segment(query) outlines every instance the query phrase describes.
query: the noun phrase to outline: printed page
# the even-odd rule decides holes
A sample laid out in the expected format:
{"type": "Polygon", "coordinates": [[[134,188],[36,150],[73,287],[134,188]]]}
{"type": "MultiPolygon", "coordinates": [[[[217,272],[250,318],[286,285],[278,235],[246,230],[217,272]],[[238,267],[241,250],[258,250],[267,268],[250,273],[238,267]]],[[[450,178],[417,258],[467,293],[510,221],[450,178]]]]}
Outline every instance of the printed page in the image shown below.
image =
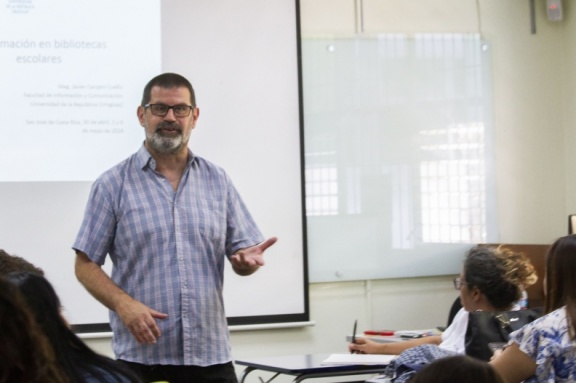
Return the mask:
{"type": "Polygon", "coordinates": [[[322,365],[358,365],[362,364],[379,365],[385,365],[389,364],[391,360],[395,358],[398,355],[387,355],[365,354],[333,354],[323,361],[322,360],[322,365]]]}

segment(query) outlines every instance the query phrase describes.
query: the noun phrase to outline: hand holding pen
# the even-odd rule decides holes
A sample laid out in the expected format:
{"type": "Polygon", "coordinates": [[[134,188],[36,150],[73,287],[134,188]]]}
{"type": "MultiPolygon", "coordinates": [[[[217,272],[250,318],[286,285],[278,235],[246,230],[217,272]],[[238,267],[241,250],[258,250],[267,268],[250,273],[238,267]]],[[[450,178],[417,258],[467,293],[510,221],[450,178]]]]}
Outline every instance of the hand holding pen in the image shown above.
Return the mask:
{"type": "Polygon", "coordinates": [[[356,331],[354,331],[352,337],[351,343],[348,344],[349,350],[352,354],[378,354],[383,352],[379,352],[378,348],[385,345],[367,339],[363,337],[356,338],[356,331]]]}
{"type": "Polygon", "coordinates": [[[365,348],[372,348],[372,344],[377,344],[367,340],[363,337],[358,338],[356,337],[357,327],[357,319],[354,324],[352,335],[351,343],[349,345],[349,349],[350,353],[355,354],[360,354],[371,353],[365,348]]]}

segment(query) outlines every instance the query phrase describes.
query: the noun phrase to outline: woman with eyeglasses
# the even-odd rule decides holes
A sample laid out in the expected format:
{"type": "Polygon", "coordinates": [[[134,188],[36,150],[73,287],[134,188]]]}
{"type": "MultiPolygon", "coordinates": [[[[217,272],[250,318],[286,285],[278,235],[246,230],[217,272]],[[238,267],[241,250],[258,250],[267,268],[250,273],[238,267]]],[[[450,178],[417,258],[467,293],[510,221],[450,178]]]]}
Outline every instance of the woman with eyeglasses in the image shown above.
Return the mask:
{"type": "Polygon", "coordinates": [[[441,335],[429,336],[400,342],[388,343],[380,343],[358,337],[355,342],[349,344],[349,350],[354,353],[377,354],[399,354],[408,349],[425,344],[437,345],[440,349],[457,354],[465,354],[465,336],[468,323],[468,313],[472,311],[508,311],[520,308],[515,303],[520,299],[522,290],[537,281],[535,269],[526,256],[501,246],[476,246],[469,250],[466,256],[463,269],[460,276],[454,279],[454,287],[460,291],[460,300],[463,306],[454,318],[453,322],[441,335]]]}
{"type": "Polygon", "coordinates": [[[549,250],[546,257],[545,286],[545,299],[544,316],[510,334],[510,340],[503,351],[497,352],[490,363],[505,377],[508,383],[514,383],[523,381],[527,383],[576,382],[576,235],[570,235],[557,239],[549,250]]]}

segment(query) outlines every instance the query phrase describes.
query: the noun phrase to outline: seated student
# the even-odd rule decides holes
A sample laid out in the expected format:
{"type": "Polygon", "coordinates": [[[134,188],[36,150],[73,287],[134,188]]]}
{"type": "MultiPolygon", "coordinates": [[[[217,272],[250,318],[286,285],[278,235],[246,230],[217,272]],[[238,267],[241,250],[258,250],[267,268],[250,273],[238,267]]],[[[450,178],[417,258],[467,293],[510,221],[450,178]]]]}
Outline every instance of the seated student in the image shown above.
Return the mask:
{"type": "Polygon", "coordinates": [[[450,352],[461,354],[465,354],[465,336],[468,323],[468,312],[480,310],[487,311],[505,311],[519,309],[513,304],[519,300],[522,288],[534,283],[537,279],[535,269],[527,257],[520,253],[514,252],[504,247],[476,246],[467,252],[462,272],[460,276],[454,279],[454,287],[460,291],[460,299],[463,306],[455,317],[452,323],[441,335],[424,337],[401,342],[387,343],[380,343],[358,337],[355,343],[349,344],[349,351],[370,354],[399,354],[408,349],[425,344],[438,345],[440,349],[450,352]]]}
{"type": "Polygon", "coordinates": [[[407,383],[452,383],[456,382],[477,383],[505,383],[504,379],[489,363],[464,355],[456,355],[438,359],[429,364],[424,367],[411,378],[407,383]]]}
{"type": "Polygon", "coordinates": [[[47,337],[55,353],[57,362],[61,369],[67,376],[70,382],[88,382],[92,383],[100,382],[138,383],[142,380],[117,361],[96,353],[91,349],[69,328],[68,324],[61,315],[61,305],[58,296],[50,283],[42,276],[28,272],[22,273],[11,273],[6,276],[7,280],[13,284],[22,295],[43,332],[47,337]]]}
{"type": "Polygon", "coordinates": [[[511,334],[509,344],[503,351],[496,353],[490,362],[505,378],[510,383],[524,381],[528,383],[545,382],[576,382],[576,235],[570,235],[557,239],[549,250],[546,257],[545,288],[545,315],[511,334]]]}
{"type": "Polygon", "coordinates": [[[0,250],[0,275],[5,275],[11,272],[24,272],[24,271],[36,273],[40,275],[44,275],[44,271],[27,261],[23,258],[18,256],[8,254],[8,253],[1,249],[0,250]]]}
{"type": "Polygon", "coordinates": [[[53,349],[37,324],[26,303],[15,287],[3,278],[0,278],[0,382],[39,383],[63,383],[68,382],[65,375],[61,373],[56,362],[53,349]]]}

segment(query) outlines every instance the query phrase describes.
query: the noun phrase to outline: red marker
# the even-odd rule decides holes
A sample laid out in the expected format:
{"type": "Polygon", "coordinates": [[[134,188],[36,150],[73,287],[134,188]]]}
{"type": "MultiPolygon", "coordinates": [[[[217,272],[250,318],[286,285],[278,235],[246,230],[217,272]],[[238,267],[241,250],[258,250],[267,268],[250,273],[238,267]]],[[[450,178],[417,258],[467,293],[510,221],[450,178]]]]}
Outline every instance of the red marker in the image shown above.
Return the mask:
{"type": "Polygon", "coordinates": [[[365,336],[366,335],[371,335],[390,336],[394,336],[394,331],[390,330],[378,330],[380,331],[374,330],[368,330],[364,331],[365,336]]]}

